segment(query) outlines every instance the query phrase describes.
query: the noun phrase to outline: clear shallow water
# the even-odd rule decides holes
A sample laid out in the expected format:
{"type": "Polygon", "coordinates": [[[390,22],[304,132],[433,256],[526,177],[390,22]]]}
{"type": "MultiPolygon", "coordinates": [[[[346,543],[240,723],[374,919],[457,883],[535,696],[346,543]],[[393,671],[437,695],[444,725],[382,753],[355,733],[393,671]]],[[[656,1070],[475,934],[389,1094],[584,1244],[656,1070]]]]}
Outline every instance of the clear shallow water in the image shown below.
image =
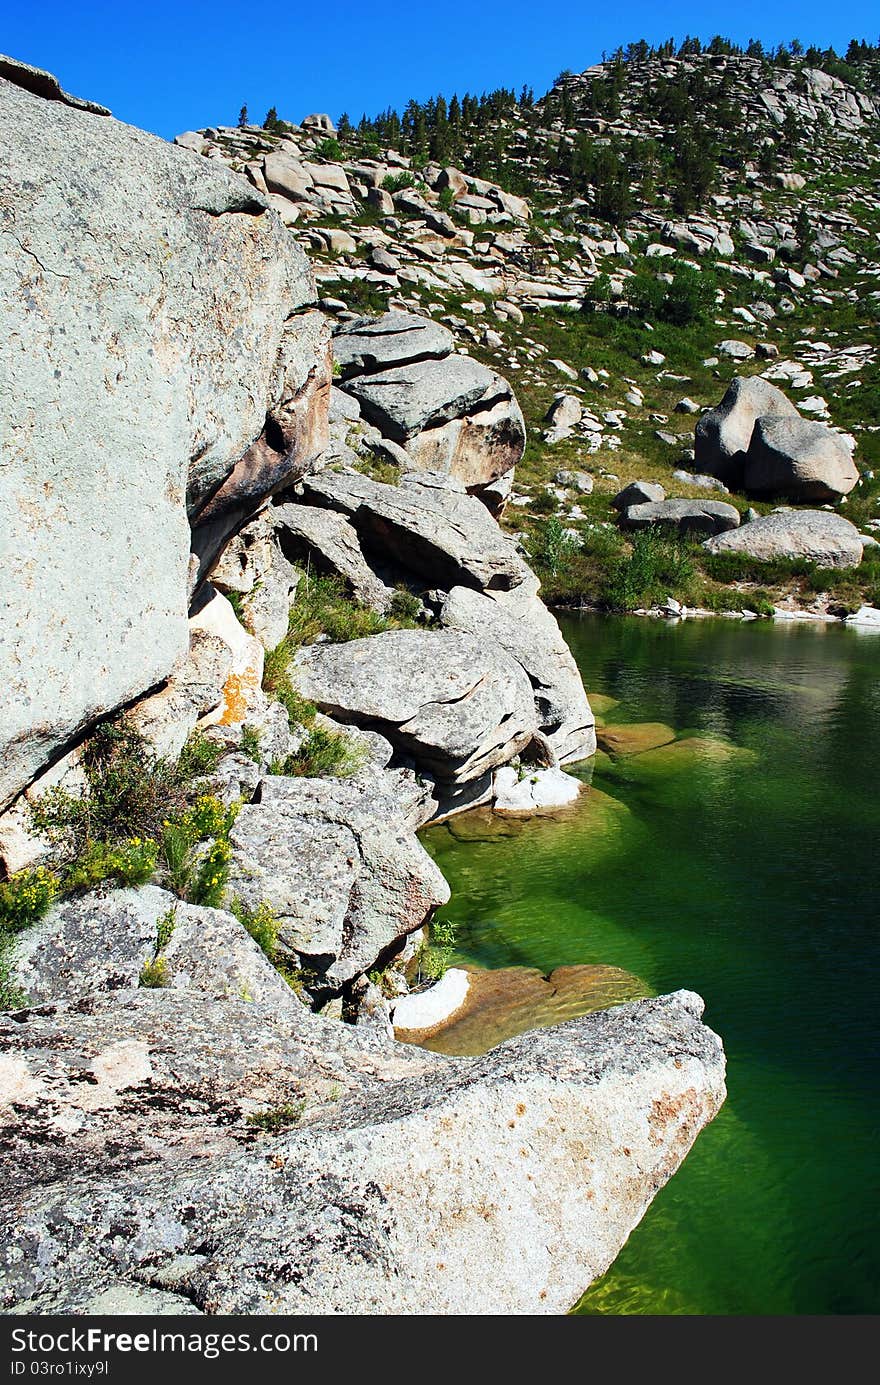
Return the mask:
{"type": "Polygon", "coordinates": [[[600,760],[579,810],[563,820],[532,821],[526,830],[480,840],[455,838],[456,822],[424,834],[454,891],[444,914],[457,922],[462,959],[490,966],[608,963],[636,973],[658,992],[687,986],[705,996],[707,1022],[723,1036],[728,1056],[728,1102],[671,1182],[659,1194],[607,1275],[588,1290],[578,1312],[608,1314],[794,1314],[878,1312],[880,1301],[880,1081],[878,1054],[880,847],[880,637],[832,627],[703,621],[675,626],[640,618],[566,617],[562,623],[589,689],[620,699],[607,720],[667,722],[678,730],[725,738],[750,753],[709,759],[684,755],[676,767],[638,759],[600,760]]]}

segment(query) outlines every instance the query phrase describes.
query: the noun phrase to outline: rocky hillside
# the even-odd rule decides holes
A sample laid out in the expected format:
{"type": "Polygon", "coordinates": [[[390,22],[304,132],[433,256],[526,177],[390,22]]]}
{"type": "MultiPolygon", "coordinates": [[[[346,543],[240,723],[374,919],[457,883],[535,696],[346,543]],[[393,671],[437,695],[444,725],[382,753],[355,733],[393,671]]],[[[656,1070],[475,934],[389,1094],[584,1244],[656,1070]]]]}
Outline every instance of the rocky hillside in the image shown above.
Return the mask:
{"type": "MultiPolygon", "coordinates": [[[[830,53],[740,53],[718,39],[707,52],[687,43],[678,54],[638,44],[581,74],[565,73],[545,97],[501,91],[482,99],[440,100],[359,123],[311,115],[299,126],[217,128],[179,137],[188,147],[239,170],[268,197],[315,263],[322,305],[343,328],[354,316],[388,309],[428,315],[453,333],[454,348],[515,387],[528,438],[513,494],[508,474],[505,525],[522,534],[552,596],[621,607],[651,603],[662,586],[697,606],[770,610],[775,602],[847,612],[880,595],[874,555],[833,577],[795,550],[773,568],[719,566],[700,553],[679,564],[661,556],[654,585],[627,571],[633,553],[614,528],[613,496],[632,480],[659,484],[679,499],[701,500],[729,483],[694,456],[693,416],[718,403],[734,376],[759,374],[783,390],[805,422],[830,424],[855,459],[859,484],[812,497],[843,506],[871,547],[878,514],[878,317],[879,311],[878,50],[854,43],[844,64],[830,53]]],[[[811,499],[790,482],[806,453],[840,451],[825,434],[803,430],[775,488],[739,489],[730,500],[741,518],[782,501],[811,499]]]]}
{"type": "MultiPolygon", "coordinates": [[[[523,413],[506,375],[459,349],[455,330],[405,308],[366,319],[329,302],[297,237],[293,187],[307,187],[315,221],[358,211],[344,167],[328,157],[320,117],[299,136],[313,158],[293,161],[287,140],[270,140],[245,179],[231,139],[187,137],[177,149],[66,93],[49,73],[0,59],[0,105],[9,146],[0,185],[0,294],[9,328],[2,410],[5,583],[0,658],[6,692],[0,721],[0,1183],[8,1215],[0,1249],[0,1304],[11,1313],[541,1313],[566,1311],[610,1261],[724,1099],[724,1053],[691,992],[649,998],[639,978],[601,966],[567,968],[566,1023],[457,1060],[412,1045],[465,1003],[467,976],[434,988],[450,952],[432,916],[450,889],[417,835],[419,827],[475,807],[527,816],[573,803],[588,786],[564,768],[596,751],[595,722],[583,683],[522,546],[498,524],[528,437],[523,413]]],[[[515,198],[502,217],[527,215],[515,198]]]]}

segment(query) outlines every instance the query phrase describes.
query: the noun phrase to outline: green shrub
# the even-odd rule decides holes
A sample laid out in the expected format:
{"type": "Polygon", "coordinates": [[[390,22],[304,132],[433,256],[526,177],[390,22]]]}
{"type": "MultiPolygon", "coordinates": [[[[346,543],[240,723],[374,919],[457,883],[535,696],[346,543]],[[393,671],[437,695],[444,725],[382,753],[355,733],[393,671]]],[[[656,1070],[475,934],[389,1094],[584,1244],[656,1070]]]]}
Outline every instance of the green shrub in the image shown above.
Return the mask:
{"type": "Polygon", "coordinates": [[[274,964],[276,959],[280,921],[272,906],[266,901],[262,902],[253,910],[236,896],[230,906],[231,911],[262,950],[270,962],[274,964]]]}
{"type": "Polygon", "coordinates": [[[422,615],[422,603],[419,597],[405,587],[399,585],[394,591],[389,608],[389,614],[396,620],[401,622],[416,623],[422,615]]]}
{"type": "Polygon", "coordinates": [[[331,161],[338,161],[342,156],[342,148],[339,142],[336,138],[330,137],[321,142],[317,148],[317,154],[322,158],[331,161]]]}
{"type": "MultiPolygon", "coordinates": [[[[175,893],[193,903],[220,907],[212,901],[222,898],[225,874],[219,889],[209,882],[216,871],[208,868],[206,863],[211,853],[197,861],[195,849],[198,843],[213,840],[225,844],[240,807],[240,801],[228,807],[213,795],[201,795],[189,808],[163,823],[162,856],[166,881],[175,893]]],[[[221,850],[214,858],[214,868],[220,869],[221,850]]],[[[228,855],[226,872],[228,876],[228,855]]]]}
{"type": "Polygon", "coordinates": [[[553,515],[559,507],[559,499],[548,489],[543,489],[532,497],[529,508],[532,513],[544,515],[553,515]]]}
{"type": "Polygon", "coordinates": [[[170,980],[166,960],[159,955],[150,962],[144,965],[139,976],[139,986],[147,988],[163,988],[168,986],[170,980]]]}
{"type": "Polygon", "coordinates": [[[157,842],[150,838],[133,837],[127,840],[114,842],[89,842],[70,864],[62,877],[62,885],[65,893],[91,889],[106,881],[114,880],[121,885],[134,887],[145,884],[152,878],[158,862],[159,848],[157,842]]]}
{"type": "Polygon", "coordinates": [[[449,920],[434,919],[431,924],[429,941],[420,948],[417,958],[417,980],[439,981],[448,969],[455,951],[457,940],[455,924],[449,920]]]}
{"type": "Polygon", "coordinates": [[[222,907],[228,880],[232,849],[228,841],[221,838],[214,841],[199,863],[189,889],[189,899],[193,904],[215,908],[222,907]]]}
{"type": "Polygon", "coordinates": [[[685,600],[690,597],[695,571],[693,555],[684,544],[653,527],[635,534],[631,554],[618,560],[607,589],[607,602],[614,609],[628,611],[662,603],[669,594],[685,600]]]}
{"type": "Polygon", "coordinates": [[[59,884],[57,877],[44,867],[40,866],[13,874],[6,883],[0,883],[0,930],[7,932],[17,932],[38,921],[47,913],[58,894],[59,884]]]}
{"type": "Polygon", "coordinates": [[[248,1117],[247,1124],[258,1131],[274,1134],[280,1133],[298,1124],[306,1108],[307,1103],[305,1099],[301,1099],[294,1103],[289,1103],[254,1114],[248,1117]]]}
{"type": "Polygon", "coordinates": [[[533,542],[532,553],[537,564],[554,576],[561,565],[579,551],[581,545],[577,539],[572,538],[559,518],[554,516],[536,526],[533,542]]]}
{"type": "Polygon", "coordinates": [[[398,173],[386,175],[381,184],[382,188],[392,194],[399,191],[414,187],[416,182],[414,175],[407,170],[403,170],[398,173]]]}
{"type": "Polygon", "coordinates": [[[451,187],[446,187],[440,190],[438,197],[438,203],[439,209],[448,214],[453,208],[455,201],[455,195],[451,187]]]}
{"type": "Polygon", "coordinates": [[[176,774],[181,783],[186,784],[196,778],[212,774],[226,752],[223,745],[210,740],[201,731],[194,731],[185,744],[176,764],[176,774]]]}
{"type": "Polygon", "coordinates": [[[258,765],[262,762],[261,739],[260,731],[255,727],[247,724],[242,727],[241,738],[241,747],[242,753],[258,765]]]}
{"type": "Polygon", "coordinates": [[[369,758],[369,751],[366,745],[330,728],[315,726],[309,733],[298,750],[281,761],[274,761],[270,767],[270,773],[292,777],[350,777],[359,772],[369,758]]]}

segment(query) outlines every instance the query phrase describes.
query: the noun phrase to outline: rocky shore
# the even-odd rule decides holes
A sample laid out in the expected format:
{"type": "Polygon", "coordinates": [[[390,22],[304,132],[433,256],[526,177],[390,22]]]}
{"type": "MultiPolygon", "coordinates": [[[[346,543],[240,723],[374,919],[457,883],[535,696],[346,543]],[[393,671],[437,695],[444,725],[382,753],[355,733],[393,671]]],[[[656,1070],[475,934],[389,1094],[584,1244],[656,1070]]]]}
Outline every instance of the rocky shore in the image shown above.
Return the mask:
{"type": "Polygon", "coordinates": [[[392,973],[397,994],[449,887],[417,837],[418,828],[481,805],[516,814],[555,810],[582,789],[563,767],[595,753],[595,721],[577,669],[520,543],[496,523],[527,441],[520,407],[507,380],[459,351],[442,325],[410,311],[334,322],[319,305],[313,269],[280,215],[277,188],[296,174],[271,153],[259,181],[119,123],[43,74],[3,59],[0,101],[7,141],[0,292],[10,325],[0,517],[10,571],[0,646],[7,695],[0,710],[0,911],[4,1000],[0,1087],[6,1229],[0,1254],[0,1302],[7,1313],[561,1313],[601,1274],[724,1098],[724,1052],[690,992],[626,1003],[456,1059],[395,1042],[381,977],[392,973]]]}

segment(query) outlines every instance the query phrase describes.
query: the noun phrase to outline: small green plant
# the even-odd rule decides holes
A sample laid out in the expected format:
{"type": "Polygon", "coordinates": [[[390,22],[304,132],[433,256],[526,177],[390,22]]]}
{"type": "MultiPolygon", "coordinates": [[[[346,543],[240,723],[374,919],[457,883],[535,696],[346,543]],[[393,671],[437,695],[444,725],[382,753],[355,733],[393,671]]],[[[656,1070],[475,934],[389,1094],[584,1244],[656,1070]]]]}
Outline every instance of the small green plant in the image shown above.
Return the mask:
{"type": "Polygon", "coordinates": [[[435,982],[441,979],[449,967],[456,947],[456,927],[452,921],[436,919],[431,923],[429,941],[421,947],[417,956],[417,974],[419,980],[435,982]]]}
{"type": "Polygon", "coordinates": [[[246,724],[242,727],[241,738],[241,747],[242,753],[258,765],[262,762],[261,737],[259,730],[253,726],[246,724]]]}
{"type": "Polygon", "coordinates": [[[580,543],[568,533],[558,517],[552,516],[537,526],[533,551],[537,563],[548,570],[551,575],[555,575],[564,562],[579,550],[580,543]]]}
{"type": "Polygon", "coordinates": [[[209,739],[201,731],[194,731],[188,739],[177,761],[176,770],[177,776],[182,783],[188,783],[196,778],[212,774],[217,767],[225,752],[224,746],[209,739]]]}
{"type": "Polygon", "coordinates": [[[38,867],[18,872],[0,885],[0,931],[11,933],[17,932],[40,920],[51,907],[59,892],[59,882],[56,876],[44,867],[38,867]]]}
{"type": "Polygon", "coordinates": [[[298,750],[289,755],[282,761],[273,761],[270,767],[270,773],[293,777],[329,777],[348,778],[359,772],[369,759],[369,748],[362,742],[356,742],[343,733],[317,726],[311,729],[298,750]]]}
{"type": "Polygon", "coordinates": [[[5,940],[0,937],[0,1011],[8,1011],[23,1008],[27,1003],[27,998],[25,994],[15,981],[12,974],[8,952],[8,945],[5,940]]]}
{"type": "Polygon", "coordinates": [[[235,614],[236,618],[241,625],[246,626],[246,620],[244,606],[244,594],[238,591],[232,590],[225,593],[227,599],[235,614]]]}
{"type": "Polygon", "coordinates": [[[159,853],[158,843],[150,838],[133,837],[127,840],[114,842],[90,842],[69,866],[62,877],[64,893],[91,889],[107,880],[113,880],[122,885],[134,887],[146,884],[152,877],[156,869],[159,853]]]}
{"type": "Polygon", "coordinates": [[[166,961],[162,956],[157,956],[150,962],[145,964],[141,970],[139,978],[139,986],[147,988],[164,988],[168,986],[170,980],[166,961]]]}
{"type": "Polygon", "coordinates": [[[328,137],[319,144],[317,148],[317,153],[320,157],[329,161],[338,161],[342,156],[342,148],[340,143],[336,138],[328,137]]]}
{"type": "Polygon", "coordinates": [[[445,187],[439,192],[438,199],[438,206],[441,211],[448,213],[452,210],[455,202],[455,195],[451,187],[445,187]]]}
{"type": "Polygon", "coordinates": [[[248,1125],[258,1131],[271,1134],[278,1134],[298,1124],[307,1106],[307,1101],[303,1098],[295,1102],[286,1104],[250,1115],[247,1120],[248,1125]]]}
{"type": "Polygon", "coordinates": [[[411,623],[416,623],[422,615],[422,603],[418,596],[407,588],[399,585],[394,591],[389,607],[389,613],[396,621],[411,623]]]}
{"type": "Polygon", "coordinates": [[[261,902],[256,908],[250,908],[239,897],[235,897],[230,906],[231,911],[262,950],[270,962],[275,963],[277,952],[280,921],[273,907],[266,901],[261,902]]]}
{"type": "Polygon", "coordinates": [[[214,841],[199,863],[189,890],[190,902],[204,907],[219,908],[223,903],[229,874],[232,850],[230,843],[221,838],[214,841]]]}
{"type": "Polygon", "coordinates": [[[176,906],[171,906],[159,919],[157,925],[157,941],[156,945],[157,953],[162,951],[170,940],[176,924],[176,906]]]}

